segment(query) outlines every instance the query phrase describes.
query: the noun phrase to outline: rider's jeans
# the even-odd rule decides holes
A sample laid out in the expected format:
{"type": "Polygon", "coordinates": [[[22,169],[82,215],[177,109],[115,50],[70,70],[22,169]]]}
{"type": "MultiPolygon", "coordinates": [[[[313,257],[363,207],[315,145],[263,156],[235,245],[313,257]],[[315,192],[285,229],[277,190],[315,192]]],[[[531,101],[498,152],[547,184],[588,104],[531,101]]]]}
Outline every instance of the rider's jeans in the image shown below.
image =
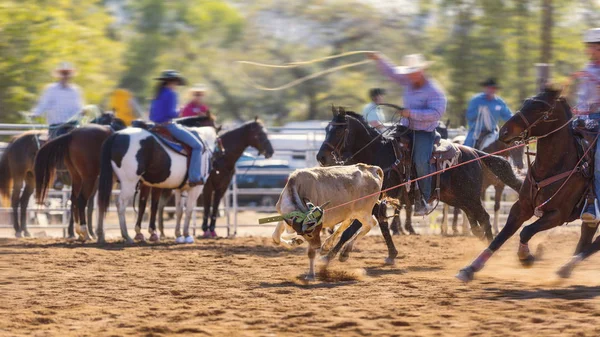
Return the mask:
{"type": "Polygon", "coordinates": [[[165,126],[171,134],[178,140],[186,144],[192,148],[192,152],[190,165],[188,174],[189,176],[189,181],[194,183],[198,182],[202,179],[201,172],[201,157],[203,149],[203,146],[200,140],[196,137],[188,130],[184,127],[175,123],[169,123],[165,126]]]}
{"type": "MultiPolygon", "coordinates": [[[[596,196],[596,198],[600,198],[600,146],[596,145],[595,151],[594,172],[594,189],[596,196]]],[[[600,123],[600,112],[596,113],[589,114],[589,118],[592,119],[596,120],[600,123]]]]}
{"type": "MultiPolygon", "coordinates": [[[[423,131],[414,131],[413,160],[416,168],[417,176],[420,177],[430,174],[430,161],[433,150],[435,136],[435,132],[423,131]]],[[[426,202],[428,202],[431,195],[431,177],[419,180],[419,185],[422,195],[426,202]]]]}

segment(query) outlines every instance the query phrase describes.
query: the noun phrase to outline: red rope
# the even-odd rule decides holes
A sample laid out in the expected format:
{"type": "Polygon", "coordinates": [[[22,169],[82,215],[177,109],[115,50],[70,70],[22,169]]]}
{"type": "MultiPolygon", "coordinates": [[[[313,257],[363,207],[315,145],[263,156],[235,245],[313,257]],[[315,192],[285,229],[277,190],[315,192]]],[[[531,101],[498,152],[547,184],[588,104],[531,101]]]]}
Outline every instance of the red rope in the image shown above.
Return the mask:
{"type": "Polygon", "coordinates": [[[525,142],[521,144],[515,145],[506,149],[487,154],[458,164],[454,166],[440,170],[418,178],[416,179],[409,180],[403,183],[388,188],[378,192],[374,193],[343,203],[342,204],[325,209],[325,211],[328,211],[345,206],[361,200],[369,198],[389,191],[426,178],[437,175],[449,170],[457,168],[461,166],[469,164],[476,161],[480,161],[485,158],[494,155],[508,151],[517,148],[525,146],[529,143],[534,143],[538,141],[534,139],[529,142],[525,142]]]}

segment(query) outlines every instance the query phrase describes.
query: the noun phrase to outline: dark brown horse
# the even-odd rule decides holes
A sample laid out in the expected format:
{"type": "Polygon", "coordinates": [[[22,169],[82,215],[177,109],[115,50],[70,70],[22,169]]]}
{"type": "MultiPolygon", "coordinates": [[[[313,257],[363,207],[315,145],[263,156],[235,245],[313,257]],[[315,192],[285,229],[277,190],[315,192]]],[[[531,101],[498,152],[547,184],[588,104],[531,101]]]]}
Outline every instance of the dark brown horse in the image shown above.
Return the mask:
{"type": "MultiPolygon", "coordinates": [[[[538,137],[536,159],[527,174],[527,178],[520,191],[518,200],[512,207],[506,224],[495,239],[490,244],[472,263],[457,274],[457,278],[465,282],[473,280],[474,273],[483,268],[487,260],[528,220],[535,214],[540,218],[524,227],[520,234],[520,244],[517,254],[520,262],[525,266],[531,266],[535,260],[529,249],[528,242],[538,232],[547,230],[579,218],[583,203],[583,197],[591,182],[578,167],[579,159],[577,142],[569,122],[572,117],[571,109],[558,90],[547,88],[534,97],[526,100],[520,110],[500,129],[500,139],[506,143],[538,137]]],[[[581,238],[576,250],[577,254],[590,243],[596,229],[583,224],[581,238]]]]}
{"type": "Polygon", "coordinates": [[[40,137],[44,138],[48,136],[46,130],[30,131],[13,138],[5,150],[0,161],[0,195],[7,199],[10,195],[15,234],[17,238],[24,236],[29,238],[30,234],[27,229],[27,207],[31,196],[35,188],[35,182],[33,169],[35,157],[43,141],[40,140],[40,137]]]}
{"type": "MultiPolygon", "coordinates": [[[[482,200],[485,200],[486,189],[490,186],[494,186],[495,191],[494,204],[494,218],[492,226],[495,236],[499,231],[499,211],[503,192],[506,185],[488,170],[484,170],[483,175],[482,192],[481,196],[482,200]]],[[[488,153],[495,153],[501,151],[498,155],[507,159],[511,159],[514,165],[520,172],[524,167],[523,157],[524,151],[523,147],[514,148],[510,150],[504,151],[509,148],[514,144],[509,145],[499,140],[497,140],[492,143],[481,151],[488,153]]],[[[454,208],[454,216],[452,226],[453,234],[458,236],[458,225],[457,227],[458,216],[460,213],[460,209],[454,208]]],[[[444,207],[444,211],[441,229],[443,235],[448,234],[447,229],[447,207],[444,207]]],[[[463,235],[467,235],[467,233],[463,231],[463,235]]]]}
{"type": "MultiPolygon", "coordinates": [[[[213,165],[202,193],[203,199],[204,213],[202,229],[206,237],[214,237],[217,216],[219,203],[225,194],[235,172],[235,164],[247,147],[252,147],[258,150],[260,154],[264,154],[267,159],[273,155],[274,151],[262,122],[261,123],[256,117],[254,121],[246,123],[239,127],[223,133],[219,137],[222,149],[216,151],[213,156],[213,165]]],[[[155,221],[158,217],[159,224],[158,228],[162,235],[164,235],[163,219],[162,220],[163,212],[167,200],[171,194],[169,190],[153,191],[152,196],[150,224],[150,228],[155,228],[155,221]]],[[[140,203],[140,212],[138,218],[138,223],[141,223],[141,216],[143,216],[143,209],[140,203]]],[[[147,200],[147,193],[145,197],[147,200]]]]}
{"type": "Polygon", "coordinates": [[[38,203],[43,203],[52,182],[55,171],[63,162],[68,171],[72,181],[71,202],[71,220],[69,226],[69,236],[73,238],[73,221],[80,225],[76,230],[81,241],[89,240],[93,233],[91,217],[93,210],[93,196],[98,188],[96,184],[100,166],[100,152],[103,142],[114,132],[126,127],[121,119],[114,118],[112,114],[104,114],[91,122],[95,123],[81,127],[48,142],[41,147],[35,158],[35,169],[36,197],[38,203]]]}
{"type": "MultiPolygon", "coordinates": [[[[379,166],[384,169],[385,175],[383,189],[390,188],[407,181],[408,176],[413,170],[409,151],[410,145],[405,144],[400,162],[401,168],[397,170],[393,169],[396,159],[394,148],[391,140],[381,136],[375,129],[368,125],[362,116],[352,112],[348,112],[338,109],[334,109],[333,118],[327,129],[326,138],[317,155],[317,160],[324,165],[336,165],[333,153],[336,147],[341,154],[351,155],[351,160],[345,164],[362,163],[379,166]]],[[[482,180],[482,171],[485,166],[511,186],[520,187],[522,182],[516,178],[509,163],[503,158],[496,156],[489,156],[478,162],[472,162],[444,172],[440,176],[441,188],[440,193],[441,201],[461,209],[466,212],[473,231],[481,233],[481,237],[485,236],[489,241],[493,238],[488,214],[483,207],[480,197],[482,180]],[[465,184],[455,182],[470,182],[465,184]]],[[[387,262],[392,262],[397,253],[390,235],[386,220],[380,218],[379,223],[387,245],[389,254],[387,262]]],[[[475,159],[485,153],[465,147],[459,146],[461,153],[461,162],[475,159]]],[[[406,190],[404,186],[387,192],[388,197],[396,198],[406,190]]],[[[398,127],[401,133],[405,133],[404,127],[398,127]]],[[[436,188],[434,183],[431,188],[436,188]]]]}

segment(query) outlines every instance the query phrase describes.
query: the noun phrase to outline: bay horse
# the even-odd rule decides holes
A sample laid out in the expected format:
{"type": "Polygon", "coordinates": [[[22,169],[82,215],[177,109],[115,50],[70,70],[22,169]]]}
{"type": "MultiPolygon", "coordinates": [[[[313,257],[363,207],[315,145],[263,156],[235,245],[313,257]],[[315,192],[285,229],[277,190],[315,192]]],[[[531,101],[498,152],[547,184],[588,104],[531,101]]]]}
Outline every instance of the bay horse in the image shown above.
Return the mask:
{"type": "MultiPolygon", "coordinates": [[[[468,266],[462,269],[456,276],[460,281],[467,282],[473,280],[475,273],[482,269],[487,261],[522,225],[534,215],[539,216],[537,220],[523,228],[520,234],[520,242],[517,254],[519,260],[523,266],[528,267],[536,261],[529,249],[528,243],[533,236],[539,232],[547,230],[579,218],[586,192],[590,185],[590,179],[585,176],[580,166],[577,141],[570,123],[572,116],[571,109],[565,98],[561,97],[559,91],[548,87],[534,97],[525,100],[520,110],[501,127],[499,138],[502,142],[526,141],[533,137],[538,137],[536,159],[527,172],[527,177],[520,191],[518,200],[512,206],[505,226],[484,251],[468,266]]],[[[584,224],[581,228],[582,235],[576,250],[576,254],[581,253],[591,240],[596,230],[584,224]]]]}
{"type": "MultiPolygon", "coordinates": [[[[194,243],[194,238],[189,233],[189,225],[194,205],[204,186],[200,184],[190,188],[187,182],[188,165],[186,156],[180,154],[166,145],[154,135],[148,131],[140,128],[128,128],[115,133],[107,138],[102,147],[101,154],[98,199],[99,214],[97,232],[99,243],[105,242],[103,224],[110,200],[114,175],[120,183],[121,188],[117,200],[117,205],[121,234],[126,243],[134,243],[127,231],[125,215],[126,207],[133,198],[137,189],[138,183],[153,187],[175,190],[177,212],[176,227],[176,243],[194,243]],[[180,232],[182,209],[181,194],[182,190],[187,190],[188,194],[186,205],[183,237],[180,232]]],[[[197,133],[199,138],[203,141],[205,150],[202,155],[202,176],[206,179],[210,170],[209,166],[217,135],[214,127],[191,127],[191,131],[197,133]]],[[[136,238],[142,240],[141,228],[136,227],[136,238]]]]}
{"type": "MultiPolygon", "coordinates": [[[[494,200],[494,218],[492,226],[494,235],[496,235],[499,231],[499,213],[503,192],[506,185],[502,181],[492,174],[488,170],[484,170],[484,172],[481,195],[482,200],[485,200],[486,189],[490,186],[494,186],[495,193],[494,200]]],[[[524,169],[524,164],[523,159],[524,149],[523,147],[513,148],[507,151],[503,151],[513,146],[515,143],[507,144],[497,139],[492,143],[480,150],[486,153],[493,153],[501,151],[498,155],[511,160],[514,166],[520,171],[524,169]]],[[[447,218],[448,208],[445,204],[441,229],[442,235],[448,234],[447,218]]],[[[454,216],[452,224],[452,228],[454,236],[458,234],[457,222],[460,209],[454,207],[454,216]]],[[[467,233],[463,231],[463,235],[467,235],[467,233]]]]}
{"type": "MultiPolygon", "coordinates": [[[[412,147],[405,144],[402,156],[399,160],[402,167],[405,171],[392,169],[397,160],[391,139],[382,136],[364,120],[362,116],[353,112],[347,112],[340,108],[333,108],[333,118],[326,130],[326,138],[317,155],[317,160],[324,166],[337,164],[335,158],[341,154],[352,155],[351,160],[346,160],[344,164],[362,163],[379,166],[384,169],[385,175],[382,190],[398,185],[407,181],[408,175],[413,169],[412,160],[407,150],[412,147]]],[[[480,198],[482,179],[482,171],[484,167],[488,169],[510,186],[520,186],[521,182],[515,175],[509,163],[503,158],[496,156],[490,156],[441,173],[440,178],[441,187],[440,194],[441,201],[464,210],[470,222],[472,230],[491,241],[492,235],[489,217],[483,206],[480,198]]],[[[381,231],[388,247],[388,254],[387,263],[392,263],[397,253],[389,231],[386,219],[379,218],[381,231]]],[[[458,146],[461,154],[460,163],[477,158],[485,153],[463,146],[458,146]]],[[[387,196],[397,199],[401,193],[407,192],[407,185],[387,192],[387,196]]],[[[410,132],[402,126],[398,126],[400,133],[410,132]]],[[[436,188],[434,182],[431,189],[436,188]]]]}
{"type": "MultiPolygon", "coordinates": [[[[252,147],[258,150],[259,154],[264,154],[266,158],[272,157],[274,151],[262,122],[256,117],[254,121],[248,122],[236,128],[219,135],[220,148],[215,151],[212,160],[213,164],[202,193],[203,211],[204,212],[202,229],[205,237],[215,237],[215,228],[218,211],[218,205],[225,194],[235,172],[235,164],[247,147],[252,147]],[[209,226],[209,217],[211,221],[209,226]]],[[[158,218],[158,226],[161,236],[164,236],[163,211],[167,200],[171,195],[171,190],[159,190],[153,189],[152,193],[151,212],[149,227],[156,230],[155,222],[158,218]]],[[[138,216],[138,224],[141,224],[145,203],[142,207],[143,192],[140,192],[140,204],[138,216]]]]}
{"type": "Polygon", "coordinates": [[[75,221],[79,226],[75,231],[79,236],[79,241],[86,241],[93,237],[92,219],[93,209],[93,200],[97,187],[96,183],[99,174],[100,162],[100,151],[103,143],[114,131],[123,130],[126,126],[122,120],[114,117],[114,115],[106,113],[91,121],[92,124],[76,128],[70,132],[49,141],[40,148],[35,158],[35,171],[36,199],[39,204],[43,203],[53,180],[56,169],[60,167],[66,167],[71,178],[71,218],[68,231],[70,237],[74,237],[73,225],[75,221]]]}

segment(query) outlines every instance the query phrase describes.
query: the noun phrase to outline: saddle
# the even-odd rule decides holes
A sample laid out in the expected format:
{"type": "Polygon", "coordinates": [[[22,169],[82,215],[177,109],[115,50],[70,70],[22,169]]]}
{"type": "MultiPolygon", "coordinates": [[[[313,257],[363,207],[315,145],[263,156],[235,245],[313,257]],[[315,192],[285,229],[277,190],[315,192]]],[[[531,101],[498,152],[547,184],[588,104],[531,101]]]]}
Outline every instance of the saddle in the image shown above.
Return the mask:
{"type": "Polygon", "coordinates": [[[584,176],[589,178],[592,177],[594,170],[593,164],[594,164],[595,153],[594,149],[587,150],[592,146],[597,146],[597,144],[593,144],[594,140],[599,129],[598,122],[594,120],[590,120],[576,119],[572,124],[572,128],[577,144],[578,159],[584,157],[580,166],[582,172],[584,176]]]}
{"type": "MultiPolygon", "coordinates": [[[[132,127],[141,128],[148,131],[154,136],[162,143],[172,150],[179,154],[187,157],[189,162],[191,155],[192,150],[190,146],[177,140],[177,139],[173,137],[165,126],[151,122],[148,122],[140,120],[136,120],[132,122],[132,127]]],[[[198,135],[195,131],[190,130],[193,135],[199,140],[204,143],[202,139],[198,135]]],[[[206,146],[202,147],[206,150],[206,146]]]]}
{"type": "Polygon", "coordinates": [[[444,170],[456,165],[460,162],[461,153],[457,145],[445,139],[441,139],[439,143],[435,145],[430,162],[431,164],[435,165],[436,171],[444,170]]]}

